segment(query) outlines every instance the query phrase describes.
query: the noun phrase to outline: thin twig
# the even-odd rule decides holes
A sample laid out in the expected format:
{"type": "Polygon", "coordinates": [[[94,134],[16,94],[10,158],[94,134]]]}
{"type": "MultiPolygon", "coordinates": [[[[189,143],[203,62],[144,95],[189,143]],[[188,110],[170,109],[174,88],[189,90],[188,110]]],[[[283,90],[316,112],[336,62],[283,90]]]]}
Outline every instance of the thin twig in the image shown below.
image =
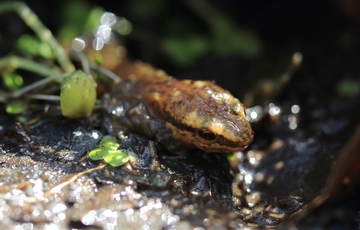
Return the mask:
{"type": "Polygon", "coordinates": [[[60,96],[55,95],[39,94],[31,94],[27,96],[27,98],[32,99],[40,100],[53,101],[60,101],[60,96]]]}
{"type": "Polygon", "coordinates": [[[44,85],[55,80],[58,80],[66,77],[70,74],[59,74],[51,77],[45,78],[29,85],[19,90],[9,94],[8,97],[11,98],[18,98],[22,96],[24,94],[28,92],[44,85]]]}
{"type": "Polygon", "coordinates": [[[91,74],[89,63],[89,60],[88,62],[87,58],[83,52],[79,52],[74,51],[70,52],[70,55],[74,58],[75,58],[80,61],[84,72],[88,75],[92,75],[91,74]]]}
{"type": "Polygon", "coordinates": [[[121,78],[118,75],[111,71],[107,69],[102,66],[98,65],[94,63],[90,63],[91,68],[92,68],[102,73],[113,80],[116,84],[120,82],[121,82],[121,78]]]}
{"type": "Polygon", "coordinates": [[[73,182],[80,178],[81,177],[87,174],[91,173],[95,171],[106,167],[107,165],[108,164],[104,164],[97,166],[97,167],[86,170],[75,175],[70,179],[69,180],[62,183],[56,186],[44,193],[43,197],[45,198],[56,193],[60,192],[62,188],[63,188],[69,185],[73,182]]]}

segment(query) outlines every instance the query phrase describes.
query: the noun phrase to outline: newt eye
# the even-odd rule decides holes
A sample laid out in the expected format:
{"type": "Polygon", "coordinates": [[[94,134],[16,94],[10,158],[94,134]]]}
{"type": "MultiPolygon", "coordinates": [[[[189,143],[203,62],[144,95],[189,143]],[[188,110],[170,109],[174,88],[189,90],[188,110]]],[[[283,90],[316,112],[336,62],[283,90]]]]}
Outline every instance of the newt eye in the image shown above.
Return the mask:
{"type": "Polygon", "coordinates": [[[217,135],[214,133],[208,130],[204,130],[198,129],[200,130],[197,130],[196,134],[196,138],[200,141],[208,143],[213,143],[218,139],[218,135],[217,135]]]}

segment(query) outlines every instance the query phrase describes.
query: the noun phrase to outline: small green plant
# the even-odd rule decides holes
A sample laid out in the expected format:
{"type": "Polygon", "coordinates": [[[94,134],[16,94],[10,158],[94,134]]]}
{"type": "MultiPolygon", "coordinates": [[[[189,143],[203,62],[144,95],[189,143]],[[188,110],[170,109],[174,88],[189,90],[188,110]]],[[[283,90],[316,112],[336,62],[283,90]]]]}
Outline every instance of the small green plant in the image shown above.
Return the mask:
{"type": "Polygon", "coordinates": [[[101,140],[97,148],[94,149],[89,152],[89,158],[93,160],[103,160],[108,164],[114,167],[117,167],[123,165],[129,161],[129,155],[122,151],[117,149],[121,146],[120,145],[113,136],[104,136],[101,140]]]}

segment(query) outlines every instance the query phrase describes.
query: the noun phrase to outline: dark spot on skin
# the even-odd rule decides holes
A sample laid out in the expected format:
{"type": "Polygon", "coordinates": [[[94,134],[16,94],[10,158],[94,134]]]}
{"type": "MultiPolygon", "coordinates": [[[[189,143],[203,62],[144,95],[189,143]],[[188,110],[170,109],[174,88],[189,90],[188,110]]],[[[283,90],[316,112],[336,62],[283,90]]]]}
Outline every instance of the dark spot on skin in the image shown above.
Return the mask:
{"type": "Polygon", "coordinates": [[[224,137],[222,136],[220,136],[217,141],[217,142],[219,145],[223,145],[225,141],[224,137]]]}

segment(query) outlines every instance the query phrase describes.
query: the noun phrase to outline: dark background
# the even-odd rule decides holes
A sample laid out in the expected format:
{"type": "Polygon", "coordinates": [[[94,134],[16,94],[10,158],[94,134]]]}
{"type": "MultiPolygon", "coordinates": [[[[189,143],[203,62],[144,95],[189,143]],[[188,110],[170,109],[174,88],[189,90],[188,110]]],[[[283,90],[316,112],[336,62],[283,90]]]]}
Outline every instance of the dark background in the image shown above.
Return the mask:
{"type": "MultiPolygon", "coordinates": [[[[139,0],[123,1],[112,1],[83,1],[85,7],[101,6],[106,10],[128,19],[133,25],[133,33],[122,39],[129,52],[129,56],[134,59],[140,59],[164,70],[178,78],[212,79],[240,98],[249,87],[260,78],[276,77],[286,69],[291,56],[295,52],[302,52],[304,59],[303,72],[314,77],[325,84],[331,81],[347,78],[353,78],[358,79],[359,65],[359,15],[359,5],[357,1],[323,1],[319,0],[309,1],[255,1],[251,0],[235,1],[217,1],[213,0],[207,2],[219,13],[225,15],[235,22],[237,29],[250,31],[259,41],[261,51],[250,57],[240,52],[229,53],[221,55],[210,50],[203,53],[187,65],[179,65],[164,49],[163,43],[168,37],[185,38],[189,34],[194,34],[211,37],[209,26],[198,13],[194,12],[185,1],[171,1],[159,0],[143,1],[139,0]]],[[[63,5],[74,4],[70,1],[31,1],[25,1],[52,31],[58,31],[67,12],[63,5]]],[[[9,44],[9,37],[14,38],[27,29],[15,16],[3,18],[1,26],[11,34],[0,39],[2,44],[9,44]],[[18,26],[13,27],[14,23],[18,26]]],[[[6,53],[0,53],[2,57],[6,53]]]]}

